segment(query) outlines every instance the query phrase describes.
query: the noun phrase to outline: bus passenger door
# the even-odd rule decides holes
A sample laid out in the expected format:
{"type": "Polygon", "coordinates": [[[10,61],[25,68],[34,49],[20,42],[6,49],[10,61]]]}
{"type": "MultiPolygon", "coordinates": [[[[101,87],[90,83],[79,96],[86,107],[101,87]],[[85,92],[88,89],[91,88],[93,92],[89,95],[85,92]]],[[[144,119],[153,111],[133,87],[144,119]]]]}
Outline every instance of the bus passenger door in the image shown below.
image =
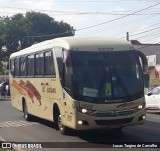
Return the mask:
{"type": "Polygon", "coordinates": [[[66,90],[67,89],[63,90],[63,98],[64,96],[63,101],[64,111],[63,111],[65,119],[64,117],[64,124],[69,127],[72,127],[73,125],[72,126],[74,118],[73,115],[74,117],[73,108],[73,100],[70,96],[66,91],[66,90]]]}
{"type": "Polygon", "coordinates": [[[54,47],[54,50],[57,62],[59,75],[60,81],[61,86],[62,84],[62,96],[60,98],[60,104],[61,108],[60,111],[62,115],[62,120],[63,124],[68,126],[69,122],[67,122],[72,120],[72,119],[70,114],[72,114],[72,112],[70,113],[71,109],[72,105],[71,104],[70,93],[71,89],[70,87],[71,83],[70,79],[71,71],[70,65],[67,60],[69,59],[70,62],[70,58],[67,52],[68,51],[61,47],[54,47]]]}
{"type": "Polygon", "coordinates": [[[72,84],[72,80],[73,74],[71,62],[70,56],[67,52],[67,51],[64,50],[63,53],[63,60],[64,58],[63,63],[64,61],[63,68],[63,75],[62,79],[63,93],[64,106],[65,118],[66,123],[65,124],[70,127],[72,127],[73,121],[74,118],[72,117],[74,116],[73,109],[73,100],[72,96],[73,92],[71,91],[73,91],[72,84]]]}

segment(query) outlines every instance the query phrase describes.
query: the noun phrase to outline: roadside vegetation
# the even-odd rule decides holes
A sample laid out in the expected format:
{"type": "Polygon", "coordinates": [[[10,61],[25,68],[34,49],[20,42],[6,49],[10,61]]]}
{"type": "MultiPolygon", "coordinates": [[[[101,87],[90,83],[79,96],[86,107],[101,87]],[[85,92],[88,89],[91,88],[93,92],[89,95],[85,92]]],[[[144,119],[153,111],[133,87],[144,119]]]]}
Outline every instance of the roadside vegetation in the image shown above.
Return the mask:
{"type": "Polygon", "coordinates": [[[70,36],[74,35],[75,31],[73,27],[70,25],[62,21],[57,21],[53,18],[49,16],[46,14],[38,12],[28,12],[25,14],[17,14],[11,17],[5,16],[0,17],[0,74],[4,74],[5,72],[8,68],[8,62],[10,54],[19,50],[23,49],[32,45],[32,44],[51,39],[59,37],[63,37],[70,36]]]}

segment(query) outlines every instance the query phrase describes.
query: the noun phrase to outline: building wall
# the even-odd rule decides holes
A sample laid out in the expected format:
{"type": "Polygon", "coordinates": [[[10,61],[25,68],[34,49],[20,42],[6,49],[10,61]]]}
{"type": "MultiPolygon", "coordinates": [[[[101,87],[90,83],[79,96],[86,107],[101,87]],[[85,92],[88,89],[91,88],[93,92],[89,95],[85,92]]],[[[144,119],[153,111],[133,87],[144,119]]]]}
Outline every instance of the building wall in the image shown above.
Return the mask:
{"type": "Polygon", "coordinates": [[[160,86],[160,65],[157,65],[153,68],[151,68],[149,69],[150,73],[150,87],[153,87],[160,86]]]}
{"type": "Polygon", "coordinates": [[[143,52],[146,56],[152,55],[156,55],[156,63],[159,64],[160,64],[160,45],[149,45],[151,46],[147,45],[135,45],[134,47],[139,50],[143,52]]]}
{"type": "Polygon", "coordinates": [[[143,44],[136,40],[134,40],[132,41],[131,39],[131,42],[135,48],[136,49],[143,52],[146,56],[155,55],[156,55],[156,65],[154,67],[150,67],[149,69],[150,79],[150,84],[149,88],[152,89],[153,87],[160,86],[160,44],[143,44]]]}

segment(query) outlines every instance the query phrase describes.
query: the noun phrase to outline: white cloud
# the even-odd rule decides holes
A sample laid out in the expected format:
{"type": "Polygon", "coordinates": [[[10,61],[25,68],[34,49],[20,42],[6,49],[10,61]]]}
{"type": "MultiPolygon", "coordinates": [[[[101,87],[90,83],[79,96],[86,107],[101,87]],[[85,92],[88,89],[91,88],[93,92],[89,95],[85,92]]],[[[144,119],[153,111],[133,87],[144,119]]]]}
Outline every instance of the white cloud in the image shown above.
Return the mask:
{"type": "MultiPolygon", "coordinates": [[[[101,14],[97,15],[68,15],[62,14],[62,15],[55,12],[55,10],[57,10],[65,12],[77,12],[77,10],[75,9],[64,9],[65,7],[64,5],[60,6],[61,8],[56,7],[55,2],[55,0],[49,1],[42,0],[44,1],[38,0],[7,0],[1,2],[1,6],[7,6],[3,8],[1,8],[0,15],[2,14],[6,15],[6,14],[10,16],[19,13],[23,13],[23,14],[30,10],[42,12],[47,14],[55,18],[55,20],[59,21],[63,21],[73,26],[77,29],[103,22],[109,20],[114,17],[111,15],[105,15],[101,14]],[[9,6],[8,8],[6,7],[9,6]]],[[[115,7],[111,9],[107,9],[107,11],[104,10],[104,9],[98,12],[108,12],[113,13],[117,12],[125,11],[125,9],[119,6],[115,6],[115,7]]],[[[83,12],[83,8],[82,7],[80,12],[83,12]]],[[[87,12],[86,10],[85,12],[87,12]]],[[[100,26],[99,28],[101,28],[100,26]]]]}
{"type": "Polygon", "coordinates": [[[87,16],[73,15],[65,15],[63,16],[52,16],[56,19],[55,20],[59,21],[63,20],[63,21],[68,23],[69,24],[73,25],[74,27],[78,29],[79,28],[83,26],[85,26],[90,23],[92,19],[90,19],[92,18],[87,16]]]}
{"type": "Polygon", "coordinates": [[[129,35],[133,36],[132,37],[132,39],[136,39],[142,43],[152,43],[150,44],[158,43],[160,42],[160,38],[157,38],[156,33],[154,35],[154,32],[150,31],[150,30],[154,29],[149,26],[150,25],[145,24],[141,26],[142,27],[137,28],[135,32],[129,35]]]}
{"type": "Polygon", "coordinates": [[[6,16],[7,15],[11,16],[18,13],[23,13],[23,14],[27,12],[28,11],[36,11],[46,13],[48,9],[49,10],[52,10],[55,4],[54,1],[55,0],[51,1],[45,1],[47,2],[43,1],[29,0],[5,0],[7,1],[2,1],[0,7],[1,11],[0,9],[0,16],[1,14],[6,16]]]}
{"type": "Polygon", "coordinates": [[[148,30],[149,26],[150,25],[144,24],[142,25],[138,28],[135,30],[136,31],[132,33],[133,35],[145,32],[148,30]]]}
{"type": "Polygon", "coordinates": [[[124,8],[119,6],[116,6],[113,10],[113,11],[118,12],[125,12],[128,11],[124,8]]]}
{"type": "Polygon", "coordinates": [[[155,43],[159,43],[160,45],[160,37],[155,39],[155,43]]]}
{"type": "MultiPolygon", "coordinates": [[[[62,20],[70,24],[76,28],[76,29],[83,28],[97,24],[104,22],[108,20],[108,21],[112,19],[114,18],[112,17],[116,18],[116,16],[110,15],[106,15],[108,14],[107,13],[114,14],[117,13],[117,14],[119,13],[126,12],[126,9],[119,6],[117,6],[111,9],[98,11],[96,12],[99,12],[99,14],[97,15],[68,15],[54,16],[55,19],[60,21],[61,20],[62,20]],[[103,14],[104,13],[106,13],[106,14],[103,14]],[[101,15],[100,13],[101,13],[102,13],[101,15]]],[[[86,35],[86,31],[91,30],[89,31],[93,31],[96,30],[100,28],[103,28],[107,25],[105,24],[102,26],[97,26],[97,28],[93,28],[86,30],[78,32],[78,34],[80,33],[86,35]]],[[[77,11],[72,9],[73,10],[64,10],[63,8],[63,11],[68,12],[79,12],[77,11]]],[[[96,11],[78,11],[80,12],[94,12],[96,11]]]]}

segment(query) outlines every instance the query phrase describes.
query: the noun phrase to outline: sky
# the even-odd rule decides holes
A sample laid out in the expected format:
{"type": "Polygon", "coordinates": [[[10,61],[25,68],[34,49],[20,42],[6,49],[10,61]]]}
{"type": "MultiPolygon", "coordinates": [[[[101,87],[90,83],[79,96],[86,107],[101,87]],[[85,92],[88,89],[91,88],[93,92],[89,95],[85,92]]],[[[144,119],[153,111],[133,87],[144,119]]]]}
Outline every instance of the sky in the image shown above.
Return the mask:
{"type": "Polygon", "coordinates": [[[124,39],[126,39],[126,33],[129,32],[129,40],[137,40],[142,43],[151,43],[155,44],[160,42],[160,0],[0,0],[0,16],[10,16],[14,15],[18,13],[22,13],[24,14],[28,11],[33,11],[45,13],[52,17],[57,21],[64,21],[72,26],[76,29],[75,36],[89,36],[110,37],[114,37],[124,39]]]}

